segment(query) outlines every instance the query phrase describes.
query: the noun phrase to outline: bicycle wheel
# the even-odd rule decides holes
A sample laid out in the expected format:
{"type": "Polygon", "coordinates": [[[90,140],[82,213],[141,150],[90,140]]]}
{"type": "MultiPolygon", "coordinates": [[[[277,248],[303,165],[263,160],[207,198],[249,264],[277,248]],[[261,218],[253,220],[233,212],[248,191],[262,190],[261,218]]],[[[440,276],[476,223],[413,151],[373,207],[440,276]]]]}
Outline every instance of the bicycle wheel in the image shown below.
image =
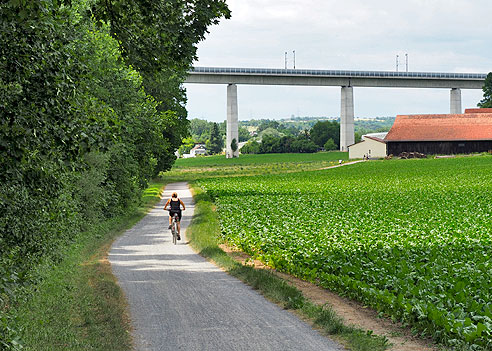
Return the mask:
{"type": "Polygon", "coordinates": [[[176,221],[173,221],[172,228],[173,240],[173,244],[175,244],[176,246],[177,242],[178,230],[178,226],[176,221]]]}

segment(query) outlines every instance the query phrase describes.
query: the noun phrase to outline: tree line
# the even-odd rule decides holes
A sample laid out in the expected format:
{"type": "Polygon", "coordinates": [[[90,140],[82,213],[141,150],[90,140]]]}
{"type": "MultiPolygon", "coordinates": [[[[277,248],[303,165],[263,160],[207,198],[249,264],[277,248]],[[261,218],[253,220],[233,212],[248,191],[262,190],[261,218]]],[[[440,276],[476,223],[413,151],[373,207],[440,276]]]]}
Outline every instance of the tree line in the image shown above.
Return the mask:
{"type": "MultiPolygon", "coordinates": [[[[275,120],[265,119],[240,121],[238,129],[238,143],[249,141],[241,149],[241,153],[256,153],[279,152],[314,152],[321,149],[330,150],[339,150],[339,124],[337,119],[324,119],[318,120],[314,117],[297,117],[285,120],[275,120]]],[[[183,144],[179,150],[181,155],[188,153],[197,144],[204,144],[210,154],[221,153],[225,146],[226,132],[226,122],[217,123],[195,118],[190,120],[189,131],[189,136],[183,139],[183,144]]],[[[388,131],[394,122],[395,117],[379,117],[374,119],[359,119],[355,121],[355,142],[359,142],[363,134],[388,131]]]]}
{"type": "MultiPolygon", "coordinates": [[[[250,133],[244,125],[238,127],[238,139],[235,144],[239,142],[250,141],[239,150],[243,153],[261,153],[306,152],[315,152],[322,148],[329,150],[334,150],[338,148],[339,142],[339,123],[335,121],[317,121],[312,128],[298,131],[295,127],[276,121],[265,120],[257,121],[252,120],[253,124],[257,123],[254,134],[250,133]]],[[[226,132],[226,122],[219,123],[198,119],[191,119],[189,129],[189,136],[183,139],[183,144],[179,150],[181,155],[187,153],[197,144],[204,144],[211,155],[221,153],[225,146],[226,132]]],[[[251,121],[244,121],[240,123],[246,124],[251,121]]]]}
{"type": "Polygon", "coordinates": [[[16,331],[12,329],[9,307],[15,303],[17,290],[36,281],[35,268],[41,262],[57,262],[62,259],[67,247],[85,230],[137,206],[142,191],[149,180],[160,172],[170,169],[175,159],[174,153],[188,133],[185,90],[181,87],[187,72],[196,56],[196,44],[203,39],[209,26],[231,15],[224,0],[152,1],[138,0],[5,0],[0,6],[0,157],[0,349],[14,349],[17,342],[16,331]]]}
{"type": "Polygon", "coordinates": [[[311,153],[316,152],[322,149],[327,150],[335,150],[339,149],[340,124],[336,121],[317,121],[310,130],[306,129],[295,136],[289,135],[283,135],[283,136],[268,134],[262,136],[261,141],[252,140],[245,144],[240,151],[246,154],[281,153],[311,153]]]}

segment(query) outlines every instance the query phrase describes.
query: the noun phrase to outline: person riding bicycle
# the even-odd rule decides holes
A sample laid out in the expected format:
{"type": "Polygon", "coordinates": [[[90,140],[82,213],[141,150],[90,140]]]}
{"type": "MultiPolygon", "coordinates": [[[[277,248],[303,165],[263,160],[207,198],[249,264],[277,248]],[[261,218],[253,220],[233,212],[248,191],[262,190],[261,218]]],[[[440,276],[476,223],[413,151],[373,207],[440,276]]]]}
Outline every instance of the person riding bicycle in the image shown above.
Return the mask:
{"type": "Polygon", "coordinates": [[[177,193],[173,192],[171,197],[166,203],[164,207],[164,210],[169,210],[169,225],[168,229],[171,229],[172,219],[172,218],[176,212],[178,215],[178,235],[177,239],[181,241],[180,234],[180,223],[182,215],[182,210],[185,210],[185,206],[181,199],[179,199],[177,193]],[[168,206],[169,204],[169,209],[167,208],[168,206]],[[182,209],[181,211],[181,207],[182,205],[182,209]]]}

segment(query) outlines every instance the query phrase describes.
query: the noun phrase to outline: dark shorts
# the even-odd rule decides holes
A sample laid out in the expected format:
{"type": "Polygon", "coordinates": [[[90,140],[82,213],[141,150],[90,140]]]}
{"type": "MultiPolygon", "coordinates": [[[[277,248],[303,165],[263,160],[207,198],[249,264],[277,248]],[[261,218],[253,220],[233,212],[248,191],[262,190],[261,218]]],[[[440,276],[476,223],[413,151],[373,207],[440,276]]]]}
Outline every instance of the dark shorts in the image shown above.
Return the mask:
{"type": "Polygon", "coordinates": [[[180,210],[169,210],[169,214],[171,217],[175,214],[173,213],[177,213],[178,215],[178,221],[180,221],[182,216],[182,211],[180,210]]]}

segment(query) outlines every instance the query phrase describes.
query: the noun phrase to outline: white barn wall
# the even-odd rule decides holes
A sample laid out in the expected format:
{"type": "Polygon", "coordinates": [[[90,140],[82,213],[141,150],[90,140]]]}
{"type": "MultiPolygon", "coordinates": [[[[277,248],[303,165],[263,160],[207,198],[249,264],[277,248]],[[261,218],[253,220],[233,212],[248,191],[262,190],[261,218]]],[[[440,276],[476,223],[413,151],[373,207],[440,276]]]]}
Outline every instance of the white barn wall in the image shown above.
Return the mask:
{"type": "Polygon", "coordinates": [[[364,140],[356,144],[351,145],[348,147],[349,151],[349,159],[363,159],[364,155],[368,155],[368,157],[375,158],[381,158],[386,157],[386,143],[372,139],[366,137],[364,140]]]}

